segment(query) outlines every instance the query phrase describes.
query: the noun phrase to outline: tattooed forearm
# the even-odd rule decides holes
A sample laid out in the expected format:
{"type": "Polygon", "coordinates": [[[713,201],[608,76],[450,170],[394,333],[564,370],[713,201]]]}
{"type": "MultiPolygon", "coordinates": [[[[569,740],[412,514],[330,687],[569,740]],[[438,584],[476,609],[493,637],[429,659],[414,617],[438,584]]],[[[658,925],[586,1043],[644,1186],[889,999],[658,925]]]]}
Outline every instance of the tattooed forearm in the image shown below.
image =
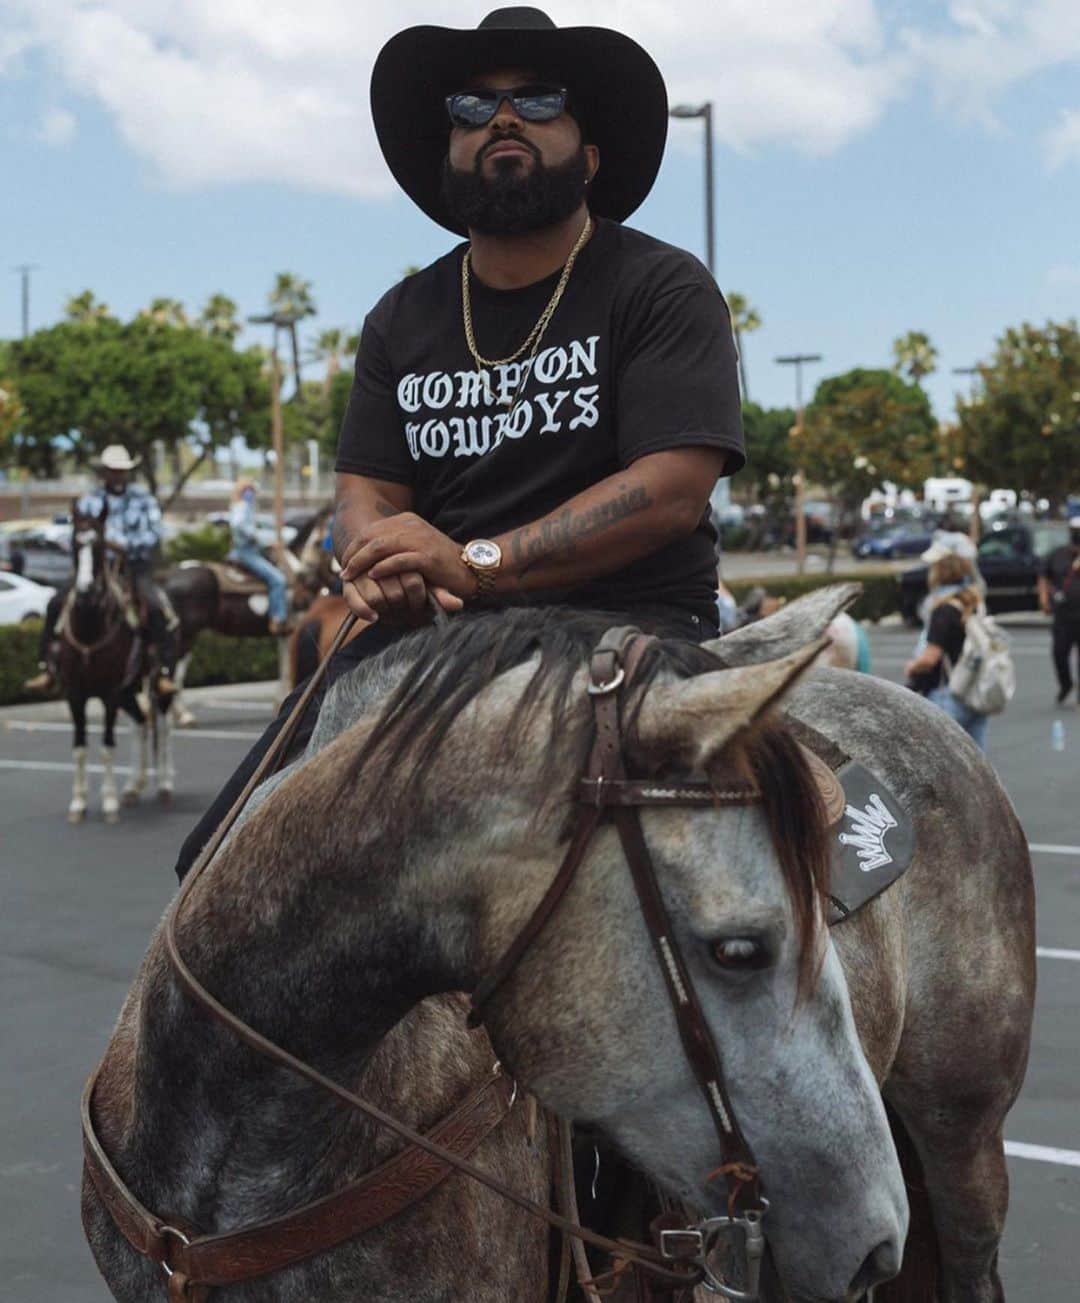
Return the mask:
{"type": "Polygon", "coordinates": [[[644,486],[627,487],[621,486],[617,495],[584,510],[574,511],[568,507],[536,524],[524,527],[512,534],[511,547],[519,576],[523,576],[538,565],[551,560],[567,560],[574,556],[580,541],[599,535],[625,519],[651,507],[653,502],[644,486]]]}
{"type": "Polygon", "coordinates": [[[380,517],[387,518],[400,514],[399,508],[395,507],[383,499],[378,499],[375,503],[375,509],[380,517]]]}

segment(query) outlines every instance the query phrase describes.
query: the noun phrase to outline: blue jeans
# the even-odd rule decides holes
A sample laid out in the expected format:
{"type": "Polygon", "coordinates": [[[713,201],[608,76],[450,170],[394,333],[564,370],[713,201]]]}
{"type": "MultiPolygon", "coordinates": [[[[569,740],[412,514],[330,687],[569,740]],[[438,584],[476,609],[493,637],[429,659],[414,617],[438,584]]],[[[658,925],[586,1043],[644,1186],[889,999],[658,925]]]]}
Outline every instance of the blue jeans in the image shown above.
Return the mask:
{"type": "Polygon", "coordinates": [[[279,569],[263,556],[256,545],[250,544],[240,547],[234,547],[229,554],[230,559],[234,559],[267,583],[269,616],[272,621],[283,622],[288,614],[285,578],[279,569]]]}
{"type": "Polygon", "coordinates": [[[947,684],[943,683],[928,694],[928,699],[940,707],[965,730],[976,744],[985,752],[987,743],[988,716],[974,711],[954,695],[949,689],[947,684]]]}

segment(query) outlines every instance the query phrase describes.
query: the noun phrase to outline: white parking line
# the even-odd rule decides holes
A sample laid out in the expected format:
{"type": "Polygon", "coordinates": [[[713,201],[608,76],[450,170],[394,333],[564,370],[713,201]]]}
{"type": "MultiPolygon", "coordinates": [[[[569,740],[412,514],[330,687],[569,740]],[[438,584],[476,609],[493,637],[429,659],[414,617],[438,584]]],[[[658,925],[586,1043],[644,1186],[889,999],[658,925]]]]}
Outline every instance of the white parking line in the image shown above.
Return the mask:
{"type": "Polygon", "coordinates": [[[1080,1167],[1080,1151],[1010,1141],[1005,1140],[1004,1149],[1007,1156],[1063,1165],[1080,1167]]]}
{"type": "Polygon", "coordinates": [[[1036,956],[1042,958],[1077,961],[1080,962],[1080,951],[1068,949],[1041,947],[1036,947],[1036,956]]]}
{"type": "MultiPolygon", "coordinates": [[[[217,730],[200,728],[195,730],[173,730],[173,737],[185,739],[230,740],[256,740],[263,735],[256,732],[242,731],[217,730]]],[[[58,732],[71,734],[73,726],[70,722],[42,722],[17,720],[4,722],[3,727],[4,731],[41,732],[58,732]]],[[[118,736],[131,734],[130,726],[117,726],[116,732],[118,736]]],[[[94,721],[88,721],[88,728],[93,736],[94,721]]]]}
{"type": "Polygon", "coordinates": [[[1034,853],[1080,856],[1080,846],[1034,843],[1029,843],[1029,850],[1034,853]]]}

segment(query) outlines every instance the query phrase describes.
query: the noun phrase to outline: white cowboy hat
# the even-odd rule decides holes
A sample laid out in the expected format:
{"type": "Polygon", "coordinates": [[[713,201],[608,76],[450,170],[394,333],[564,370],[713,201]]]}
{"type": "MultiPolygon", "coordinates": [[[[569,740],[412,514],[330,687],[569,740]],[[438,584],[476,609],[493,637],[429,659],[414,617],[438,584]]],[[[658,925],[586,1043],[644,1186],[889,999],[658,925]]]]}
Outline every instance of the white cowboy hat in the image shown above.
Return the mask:
{"type": "Polygon", "coordinates": [[[106,447],[94,464],[95,466],[104,470],[125,471],[134,471],[140,463],[141,458],[132,459],[126,448],[120,444],[114,444],[106,447]]]}
{"type": "Polygon", "coordinates": [[[943,531],[936,534],[930,547],[921,554],[921,560],[932,565],[948,556],[954,555],[972,561],[978,552],[971,538],[964,533],[943,531]]]}

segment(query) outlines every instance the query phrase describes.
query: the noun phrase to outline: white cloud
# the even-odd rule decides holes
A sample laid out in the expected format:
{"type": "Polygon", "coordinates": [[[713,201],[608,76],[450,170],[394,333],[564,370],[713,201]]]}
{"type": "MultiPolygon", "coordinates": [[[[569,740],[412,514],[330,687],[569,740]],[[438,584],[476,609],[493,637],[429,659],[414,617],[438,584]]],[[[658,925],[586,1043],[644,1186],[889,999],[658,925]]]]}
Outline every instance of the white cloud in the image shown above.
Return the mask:
{"type": "Polygon", "coordinates": [[[1044,144],[1047,160],[1051,168],[1058,168],[1070,162],[1080,162],[1080,110],[1074,109],[1062,110],[1057,123],[1044,135],[1044,144]]]}
{"type": "Polygon", "coordinates": [[[68,111],[60,109],[49,110],[43,117],[37,132],[38,139],[51,146],[58,147],[68,143],[75,135],[77,124],[75,117],[68,111]]]}
{"type": "MultiPolygon", "coordinates": [[[[152,163],[165,182],[180,186],[263,180],[359,195],[383,195],[393,187],[373,139],[367,97],[372,62],[388,35],[415,22],[467,27],[495,3],[463,8],[449,0],[401,0],[393,6],[362,6],[340,0],[143,0],[10,0],[68,87],[103,104],[132,148],[152,163]]],[[[718,137],[741,150],[775,142],[812,154],[833,150],[872,126],[903,83],[906,56],[887,50],[874,0],[626,0],[613,4],[590,0],[552,0],[547,9],[560,25],[612,25],[643,41],[665,73],[673,97],[714,99],[718,137]]]]}
{"type": "Polygon", "coordinates": [[[996,101],[1007,91],[1039,74],[1061,67],[1080,64],[1080,4],[1075,0],[955,0],[949,7],[950,26],[929,30],[905,29],[901,36],[909,52],[924,69],[940,104],[963,118],[997,126],[996,101]]]}
{"type": "MultiPolygon", "coordinates": [[[[394,189],[374,141],[367,98],[372,61],[389,34],[413,23],[471,26],[498,0],[480,0],[466,9],[452,0],[398,0],[392,5],[360,5],[347,0],[6,0],[14,18],[0,44],[0,76],[33,42],[68,89],[103,104],[127,142],[169,184],[186,187],[241,181],[268,181],[362,196],[381,196],[394,189]]],[[[546,7],[560,25],[612,25],[640,40],[659,62],[674,100],[713,99],[720,142],[741,150],[778,146],[810,154],[829,153],[874,127],[886,109],[926,77],[947,111],[993,123],[995,100],[1007,88],[1044,69],[1080,59],[1079,0],[956,0],[919,26],[901,26],[902,0],[550,0],[546,7]]],[[[1046,141],[1049,160],[1064,162],[1075,153],[1060,122],[1046,141]]]]}

